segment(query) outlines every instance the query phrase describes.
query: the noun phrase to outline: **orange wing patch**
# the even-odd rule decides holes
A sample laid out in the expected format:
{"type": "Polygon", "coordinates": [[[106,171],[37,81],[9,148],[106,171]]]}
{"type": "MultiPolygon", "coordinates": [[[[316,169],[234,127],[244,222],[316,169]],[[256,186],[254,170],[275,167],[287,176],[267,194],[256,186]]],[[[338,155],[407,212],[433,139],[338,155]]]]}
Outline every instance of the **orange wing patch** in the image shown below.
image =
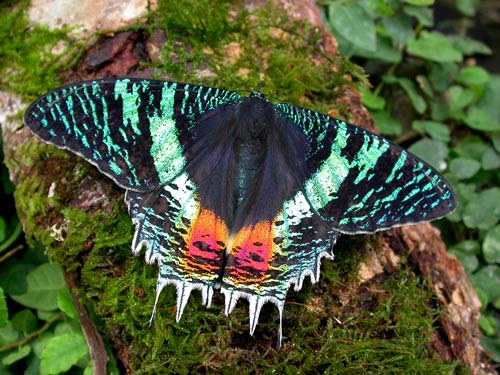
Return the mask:
{"type": "Polygon", "coordinates": [[[226,272],[227,276],[239,283],[259,285],[270,277],[269,271],[271,262],[273,257],[273,236],[272,223],[268,221],[263,221],[243,228],[234,235],[231,240],[231,248],[229,251],[229,261],[226,272]]]}
{"type": "Polygon", "coordinates": [[[211,280],[219,276],[223,262],[224,252],[228,235],[228,229],[224,221],[220,218],[212,211],[202,208],[199,213],[193,221],[189,230],[185,235],[186,248],[184,249],[185,255],[181,260],[181,265],[186,272],[196,277],[201,277],[206,280],[208,276],[211,280]]]}

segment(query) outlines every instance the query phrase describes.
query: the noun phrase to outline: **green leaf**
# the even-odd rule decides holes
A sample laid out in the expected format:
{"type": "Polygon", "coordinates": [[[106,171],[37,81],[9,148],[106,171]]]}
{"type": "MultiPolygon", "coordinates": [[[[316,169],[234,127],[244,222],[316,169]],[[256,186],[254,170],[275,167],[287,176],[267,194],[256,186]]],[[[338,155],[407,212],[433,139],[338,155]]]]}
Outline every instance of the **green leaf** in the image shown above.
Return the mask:
{"type": "Polygon", "coordinates": [[[471,276],[471,281],[474,286],[484,291],[488,297],[488,301],[494,301],[500,298],[500,288],[498,287],[500,284],[500,268],[495,265],[489,265],[480,269],[471,276]]]}
{"type": "Polygon", "coordinates": [[[4,327],[0,328],[0,346],[2,346],[10,344],[18,340],[19,336],[20,336],[18,332],[13,329],[12,324],[9,320],[6,325],[4,327]]]}
{"type": "Polygon", "coordinates": [[[430,135],[433,139],[447,143],[450,141],[450,131],[448,127],[444,124],[440,122],[430,121],[416,121],[418,120],[412,122],[412,128],[416,131],[422,134],[426,133],[430,135]]]}
{"type": "Polygon", "coordinates": [[[471,128],[476,130],[487,131],[491,131],[491,132],[500,130],[500,123],[495,121],[488,113],[481,109],[477,107],[471,107],[467,112],[464,120],[467,125],[471,128]]]}
{"type": "Polygon", "coordinates": [[[491,359],[497,363],[500,363],[500,338],[499,336],[493,337],[482,336],[481,339],[481,346],[483,347],[484,351],[490,355],[491,355],[491,359]]]}
{"type": "Polygon", "coordinates": [[[69,290],[66,288],[58,292],[57,300],[59,308],[69,317],[75,320],[79,320],[79,317],[69,290]]]}
{"type": "Polygon", "coordinates": [[[444,36],[436,32],[431,33],[423,30],[418,39],[410,39],[407,44],[408,53],[430,61],[441,62],[461,62],[463,58],[462,53],[452,45],[452,43],[444,36]]]}
{"type": "Polygon", "coordinates": [[[465,89],[459,86],[453,86],[448,89],[446,96],[448,102],[450,115],[454,118],[460,119],[462,117],[464,108],[473,102],[475,95],[473,91],[465,89]]]}
{"type": "Polygon", "coordinates": [[[485,170],[494,170],[500,168],[500,156],[493,148],[489,147],[488,147],[483,154],[482,158],[481,159],[482,168],[485,170]]]}
{"type": "Polygon", "coordinates": [[[497,225],[488,231],[484,239],[483,244],[483,254],[486,261],[491,264],[494,263],[500,263],[500,225],[497,225]]]}
{"type": "Polygon", "coordinates": [[[483,230],[487,230],[496,225],[500,218],[500,188],[494,187],[495,188],[485,189],[478,193],[474,198],[469,201],[464,210],[463,219],[465,225],[470,228],[475,228],[483,230]]]}
{"type": "Polygon", "coordinates": [[[59,265],[46,263],[32,270],[26,277],[27,289],[25,293],[11,296],[15,301],[25,306],[45,311],[49,311],[57,309],[57,295],[59,291],[66,286],[61,268],[59,265]]]}
{"type": "MultiPolygon", "coordinates": [[[[491,74],[488,84],[484,87],[484,91],[479,101],[476,106],[479,109],[488,114],[489,118],[496,123],[500,123],[500,106],[497,104],[500,103],[500,76],[491,74]]],[[[500,153],[500,145],[497,149],[500,153]]]]}
{"type": "Polygon", "coordinates": [[[8,310],[4,293],[3,289],[0,286],[0,328],[6,326],[8,321],[8,310]]]}
{"type": "Polygon", "coordinates": [[[414,32],[412,27],[411,18],[402,14],[396,17],[392,16],[382,17],[382,25],[393,41],[399,46],[404,46],[408,40],[414,36],[414,32]]]}
{"type": "Polygon", "coordinates": [[[479,0],[457,0],[456,2],[456,6],[459,11],[464,15],[470,17],[474,16],[476,12],[476,9],[479,4],[479,0]]]}
{"type": "Polygon", "coordinates": [[[493,336],[496,334],[497,330],[496,320],[492,317],[481,315],[478,322],[482,332],[488,336],[493,336]]]}
{"type": "Polygon", "coordinates": [[[433,13],[431,9],[426,7],[421,7],[410,5],[406,5],[403,9],[404,13],[410,16],[411,16],[415,17],[422,26],[430,27],[434,24],[433,17],[433,13]]]}
{"type": "Polygon", "coordinates": [[[7,237],[7,228],[5,220],[1,215],[0,218],[0,243],[4,242],[7,237]]]}
{"type": "Polygon", "coordinates": [[[427,106],[423,98],[419,95],[417,91],[416,86],[412,81],[407,78],[398,78],[398,82],[403,89],[409,97],[415,110],[420,114],[424,113],[427,107],[427,106]]]}
{"type": "Polygon", "coordinates": [[[359,48],[353,48],[352,55],[372,60],[379,60],[390,63],[399,63],[402,59],[402,51],[394,47],[391,41],[388,37],[377,35],[376,50],[372,51],[367,50],[359,48]]]}
{"type": "Polygon", "coordinates": [[[491,49],[486,45],[479,41],[466,37],[456,34],[451,36],[451,40],[454,46],[462,52],[466,56],[474,55],[476,54],[491,55],[492,53],[491,49]]]}
{"type": "Polygon", "coordinates": [[[481,86],[489,82],[490,76],[488,72],[484,69],[480,67],[463,67],[456,78],[456,82],[463,84],[467,86],[481,85],[481,86]]]}
{"type": "Polygon", "coordinates": [[[32,332],[36,329],[38,325],[38,321],[36,317],[30,309],[25,309],[16,313],[12,318],[12,325],[15,330],[23,334],[27,334],[32,332]]]}
{"type": "Polygon", "coordinates": [[[376,47],[376,38],[375,25],[374,21],[366,11],[361,6],[356,3],[344,3],[336,2],[329,5],[329,20],[336,33],[341,35],[350,43],[357,47],[370,51],[375,51],[376,47]]]}
{"type": "Polygon", "coordinates": [[[500,133],[496,133],[498,134],[492,134],[491,136],[491,140],[496,151],[499,152],[500,152],[500,133]]]}
{"type": "Polygon", "coordinates": [[[456,244],[449,249],[450,250],[456,252],[461,252],[465,254],[479,254],[480,252],[480,245],[478,241],[470,240],[465,240],[456,244]]]}
{"type": "Polygon", "coordinates": [[[376,126],[382,134],[387,135],[397,135],[401,134],[402,128],[401,124],[391,116],[388,112],[384,111],[377,111],[372,113],[373,118],[374,116],[376,126]]]}
{"type": "Polygon", "coordinates": [[[454,148],[454,151],[460,156],[468,158],[472,158],[479,161],[482,157],[488,146],[484,142],[480,137],[471,135],[464,138],[460,140],[454,148]]]}
{"type": "Polygon", "coordinates": [[[432,63],[429,78],[436,91],[441,92],[446,91],[451,85],[453,81],[453,77],[458,74],[458,65],[453,63],[432,63]]]}
{"type": "Polygon", "coordinates": [[[41,375],[50,375],[62,373],[68,371],[71,367],[75,365],[88,354],[88,348],[82,334],[71,333],[52,337],[48,340],[45,348],[42,353],[41,359],[40,370],[41,375]]]}
{"type": "Polygon", "coordinates": [[[438,141],[425,138],[418,141],[412,145],[408,150],[427,162],[437,170],[441,171],[445,170],[447,165],[446,160],[448,154],[448,150],[447,146],[443,142],[438,141]]]}
{"type": "Polygon", "coordinates": [[[1,361],[3,365],[8,366],[26,357],[30,354],[31,350],[31,348],[29,345],[25,345],[12,352],[10,352],[7,356],[3,357],[1,361]]]}
{"type": "Polygon", "coordinates": [[[479,171],[481,164],[477,161],[473,159],[467,158],[456,158],[451,161],[450,166],[450,171],[459,179],[466,179],[471,177],[475,175],[479,171]]]}
{"type": "Polygon", "coordinates": [[[479,265],[479,261],[477,257],[478,256],[463,253],[450,251],[449,254],[453,255],[454,256],[459,260],[467,274],[471,274],[473,272],[477,269],[479,265]]]}
{"type": "Polygon", "coordinates": [[[434,0],[404,0],[404,2],[408,4],[422,7],[427,6],[434,4],[434,0]]]}

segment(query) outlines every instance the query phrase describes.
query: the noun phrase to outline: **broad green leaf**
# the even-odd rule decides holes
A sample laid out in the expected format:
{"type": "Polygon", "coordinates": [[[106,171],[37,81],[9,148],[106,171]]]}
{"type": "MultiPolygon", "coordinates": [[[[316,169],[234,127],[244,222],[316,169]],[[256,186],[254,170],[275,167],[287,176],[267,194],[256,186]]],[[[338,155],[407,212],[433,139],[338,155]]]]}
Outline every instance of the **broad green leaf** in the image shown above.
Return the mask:
{"type": "Polygon", "coordinates": [[[495,187],[493,188],[485,189],[478,193],[474,198],[469,201],[464,210],[463,219],[465,225],[470,228],[476,228],[482,230],[487,230],[496,225],[500,218],[500,188],[495,187]]]}
{"type": "Polygon", "coordinates": [[[488,231],[483,242],[483,254],[486,261],[491,264],[494,263],[500,263],[500,225],[497,225],[488,231]]]}
{"type": "Polygon", "coordinates": [[[374,110],[380,110],[384,108],[385,106],[385,99],[382,97],[376,95],[369,90],[360,87],[359,91],[361,95],[363,104],[368,108],[374,110]]]}
{"type": "Polygon", "coordinates": [[[480,269],[471,276],[471,281],[474,286],[484,291],[488,297],[489,302],[494,301],[500,298],[500,268],[495,265],[489,265],[480,269]]]}
{"type": "Polygon", "coordinates": [[[432,63],[429,78],[432,84],[436,91],[441,92],[446,91],[451,85],[453,81],[453,77],[458,73],[458,68],[457,64],[451,63],[432,63]]]}
{"type": "Polygon", "coordinates": [[[424,7],[424,6],[428,6],[434,4],[434,0],[404,0],[405,3],[412,5],[424,7]]]}
{"type": "Polygon", "coordinates": [[[478,322],[482,332],[488,336],[494,336],[497,332],[497,328],[496,321],[493,317],[482,315],[481,315],[478,322]]]}
{"type": "Polygon", "coordinates": [[[356,3],[344,3],[336,2],[329,5],[329,20],[336,32],[344,37],[347,41],[360,48],[370,51],[375,51],[376,47],[376,38],[375,25],[374,21],[366,11],[361,6],[356,3]]]}
{"type": "Polygon", "coordinates": [[[464,15],[470,17],[474,16],[476,12],[476,9],[479,4],[479,0],[457,0],[456,2],[456,6],[459,11],[464,15]]]}
{"type": "Polygon", "coordinates": [[[442,171],[446,169],[447,165],[446,160],[448,153],[448,149],[446,145],[442,142],[430,139],[425,138],[418,141],[409,148],[409,151],[416,155],[427,162],[437,170],[442,171]]]}
{"type": "Polygon", "coordinates": [[[414,36],[414,32],[412,27],[411,18],[404,15],[400,15],[396,17],[392,16],[382,17],[382,25],[384,29],[390,36],[393,41],[399,46],[405,45],[408,40],[414,36]]]}
{"type": "Polygon", "coordinates": [[[491,55],[492,53],[491,49],[486,45],[479,41],[457,34],[450,36],[452,42],[455,47],[461,51],[464,55],[468,56],[478,54],[491,55]]]}
{"type": "Polygon", "coordinates": [[[431,9],[427,7],[421,7],[410,5],[406,5],[403,9],[404,13],[410,16],[415,17],[422,26],[430,27],[434,24],[433,13],[431,9]]]}
{"type": "Polygon", "coordinates": [[[31,350],[31,348],[29,345],[25,345],[9,353],[7,356],[3,357],[1,361],[3,365],[8,366],[26,357],[30,354],[31,350]]]}
{"type": "Polygon", "coordinates": [[[7,295],[21,294],[26,292],[27,288],[26,276],[32,268],[31,265],[17,262],[3,271],[0,280],[0,285],[4,290],[7,295]]]}
{"type": "Polygon", "coordinates": [[[454,151],[460,156],[468,158],[472,158],[476,160],[481,160],[483,155],[487,148],[487,146],[483,140],[480,137],[471,135],[464,138],[460,140],[454,148],[454,151]]]}
{"type": "Polygon", "coordinates": [[[0,218],[0,243],[4,242],[7,237],[7,228],[5,220],[1,215],[0,218]]]}
{"type": "Polygon", "coordinates": [[[450,166],[450,172],[454,174],[458,179],[465,179],[470,178],[476,174],[480,170],[481,164],[476,160],[468,158],[456,158],[451,161],[450,166]]]}
{"type": "Polygon", "coordinates": [[[430,121],[412,121],[412,128],[418,132],[423,134],[426,133],[430,135],[433,139],[447,143],[450,139],[450,131],[448,127],[444,124],[440,122],[430,121]]]}
{"type": "Polygon", "coordinates": [[[18,340],[20,336],[18,332],[13,329],[12,324],[9,320],[6,325],[4,327],[0,328],[0,346],[4,346],[5,345],[10,344],[18,340]]]}
{"type": "Polygon", "coordinates": [[[449,117],[449,112],[448,105],[440,98],[434,98],[430,103],[431,118],[433,121],[442,122],[448,119],[449,117]]]}
{"type": "Polygon", "coordinates": [[[57,309],[57,295],[59,291],[66,286],[60,265],[46,263],[32,270],[26,277],[27,289],[25,293],[11,296],[15,301],[25,306],[37,309],[44,311],[48,311],[57,309]]]}
{"type": "Polygon", "coordinates": [[[382,134],[389,135],[397,135],[401,134],[402,128],[401,124],[391,116],[388,112],[384,111],[377,111],[372,113],[373,118],[374,116],[376,126],[382,134]]]}
{"type": "Polygon", "coordinates": [[[476,255],[465,254],[465,253],[454,251],[449,251],[449,255],[450,254],[454,256],[459,260],[467,274],[471,274],[473,272],[478,268],[479,262],[479,261],[476,255]]]}
{"type": "Polygon", "coordinates": [[[464,120],[467,125],[471,128],[476,130],[487,131],[491,131],[491,132],[500,130],[500,122],[495,121],[488,113],[481,109],[477,107],[471,107],[467,112],[464,120]]]}
{"type": "Polygon", "coordinates": [[[453,46],[449,39],[448,39],[443,35],[436,32],[432,32],[423,31],[417,39],[410,39],[407,44],[408,53],[430,61],[441,62],[461,62],[463,58],[461,52],[453,46]]]}
{"type": "Polygon", "coordinates": [[[403,89],[409,97],[415,110],[420,114],[424,113],[427,107],[427,106],[424,100],[418,93],[415,85],[412,81],[408,79],[403,77],[398,79],[398,82],[403,89]]]}
{"type": "Polygon", "coordinates": [[[493,134],[491,137],[492,142],[494,147],[496,151],[500,153],[500,133],[498,134],[493,134]]]}
{"type": "Polygon", "coordinates": [[[493,337],[482,336],[481,339],[481,346],[483,347],[484,351],[492,355],[491,359],[497,363],[500,363],[500,338],[499,336],[493,337]]]}
{"type": "Polygon", "coordinates": [[[481,160],[482,168],[485,170],[494,170],[500,168],[500,156],[493,148],[489,147],[488,147],[483,154],[481,160]]]}
{"type": "Polygon", "coordinates": [[[11,319],[13,328],[17,331],[23,334],[28,334],[34,331],[38,327],[38,322],[36,317],[30,309],[25,309],[16,313],[11,319]]]}
{"type": "Polygon", "coordinates": [[[376,50],[372,51],[367,50],[359,48],[353,48],[352,55],[362,57],[366,59],[375,60],[379,60],[390,63],[397,63],[401,61],[402,57],[402,51],[394,47],[391,41],[388,37],[377,35],[377,45],[376,50]]]}
{"type": "Polygon", "coordinates": [[[456,78],[456,81],[467,86],[482,85],[486,84],[490,80],[490,76],[488,72],[484,69],[480,67],[463,67],[460,71],[456,78]]]}
{"type": "Polygon", "coordinates": [[[40,368],[41,375],[48,375],[59,374],[68,371],[71,367],[75,365],[84,357],[88,354],[88,347],[82,334],[70,333],[72,334],[67,334],[55,336],[48,340],[45,348],[42,353],[40,368]]]}
{"type": "MultiPolygon", "coordinates": [[[[491,74],[488,84],[484,87],[484,91],[479,101],[476,106],[479,109],[488,114],[489,118],[490,118],[497,123],[500,123],[500,105],[497,104],[500,103],[500,75],[495,75],[491,74]]],[[[500,153],[500,146],[496,148],[500,153]]]]}
{"type": "Polygon", "coordinates": [[[479,254],[481,249],[480,245],[478,241],[469,240],[465,240],[456,244],[448,249],[448,252],[456,257],[460,261],[464,268],[467,273],[470,274],[478,268],[479,262],[477,255],[479,254]]]}
{"type": "Polygon", "coordinates": [[[75,320],[79,320],[78,312],[76,310],[73,300],[69,291],[67,288],[60,290],[57,297],[57,299],[58,305],[60,309],[61,310],[69,317],[75,320]]]}
{"type": "Polygon", "coordinates": [[[5,297],[3,289],[0,286],[0,327],[4,327],[7,325],[8,319],[8,311],[5,297]]]}
{"type": "Polygon", "coordinates": [[[480,245],[478,241],[470,240],[465,240],[460,242],[449,248],[450,251],[459,252],[461,252],[467,254],[471,254],[475,255],[479,254],[481,249],[480,245]]]}
{"type": "Polygon", "coordinates": [[[453,86],[446,92],[446,97],[448,102],[450,114],[453,118],[458,118],[459,120],[462,116],[464,108],[473,102],[475,95],[471,90],[465,89],[459,86],[453,86]]]}

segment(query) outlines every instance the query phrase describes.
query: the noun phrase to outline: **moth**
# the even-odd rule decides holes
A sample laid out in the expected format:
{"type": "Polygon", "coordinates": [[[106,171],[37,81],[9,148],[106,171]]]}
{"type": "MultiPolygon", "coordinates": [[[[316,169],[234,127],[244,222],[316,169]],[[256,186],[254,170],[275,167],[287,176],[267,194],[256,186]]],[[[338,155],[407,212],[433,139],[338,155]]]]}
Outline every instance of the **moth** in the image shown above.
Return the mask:
{"type": "Polygon", "coordinates": [[[135,229],[131,252],[137,254],[144,248],[147,263],[158,263],[159,273],[153,319],[161,290],[170,283],[177,288],[176,321],[180,319],[192,290],[201,289],[203,304],[209,308],[215,288],[225,295],[225,315],[230,314],[241,297],[249,301],[250,335],[255,331],[262,306],[268,302],[277,306],[280,321],[279,343],[282,339],[282,319],[286,293],[291,286],[300,291],[306,275],[315,283],[319,279],[321,258],[333,259],[333,247],[340,234],[370,233],[394,227],[440,218],[455,209],[456,200],[447,182],[435,170],[420,159],[384,138],[338,119],[283,103],[273,104],[257,91],[246,97],[227,90],[165,81],[123,78],[97,80],[63,86],[39,98],[26,110],[24,122],[43,141],[79,155],[125,190],[125,201],[135,229]]]}

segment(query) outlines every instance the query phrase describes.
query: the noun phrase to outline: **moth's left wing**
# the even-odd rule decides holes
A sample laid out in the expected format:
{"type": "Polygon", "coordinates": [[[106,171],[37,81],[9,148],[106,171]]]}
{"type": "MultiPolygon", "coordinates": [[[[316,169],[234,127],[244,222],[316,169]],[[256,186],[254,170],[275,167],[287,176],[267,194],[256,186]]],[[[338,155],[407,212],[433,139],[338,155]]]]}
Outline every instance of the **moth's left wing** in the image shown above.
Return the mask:
{"type": "Polygon", "coordinates": [[[289,121],[289,125],[299,128],[308,139],[309,151],[306,156],[307,174],[303,190],[312,207],[319,216],[337,230],[344,233],[366,233],[439,218],[451,212],[456,207],[456,201],[451,189],[442,176],[422,160],[387,140],[363,129],[312,111],[295,107],[287,104],[276,104],[278,114],[289,121]]]}
{"type": "Polygon", "coordinates": [[[230,91],[172,82],[141,79],[123,78],[125,79],[105,79],[72,84],[58,88],[41,97],[30,106],[24,116],[25,123],[35,134],[46,142],[75,153],[94,165],[104,174],[111,178],[122,188],[139,192],[151,191],[179,175],[186,165],[185,151],[191,147],[194,133],[199,118],[223,107],[233,105],[241,99],[240,95],[230,91]]]}
{"type": "Polygon", "coordinates": [[[151,192],[145,193],[127,191],[125,200],[131,217],[136,228],[132,245],[133,254],[137,254],[146,246],[146,262],[151,263],[158,262],[159,270],[155,308],[151,319],[154,318],[158,297],[165,286],[171,284],[177,288],[177,300],[176,319],[179,320],[192,290],[197,289],[202,291],[203,305],[210,306],[214,287],[223,269],[225,244],[227,242],[228,230],[224,221],[213,212],[201,206],[195,185],[188,174],[184,172],[169,183],[151,192]]]}

